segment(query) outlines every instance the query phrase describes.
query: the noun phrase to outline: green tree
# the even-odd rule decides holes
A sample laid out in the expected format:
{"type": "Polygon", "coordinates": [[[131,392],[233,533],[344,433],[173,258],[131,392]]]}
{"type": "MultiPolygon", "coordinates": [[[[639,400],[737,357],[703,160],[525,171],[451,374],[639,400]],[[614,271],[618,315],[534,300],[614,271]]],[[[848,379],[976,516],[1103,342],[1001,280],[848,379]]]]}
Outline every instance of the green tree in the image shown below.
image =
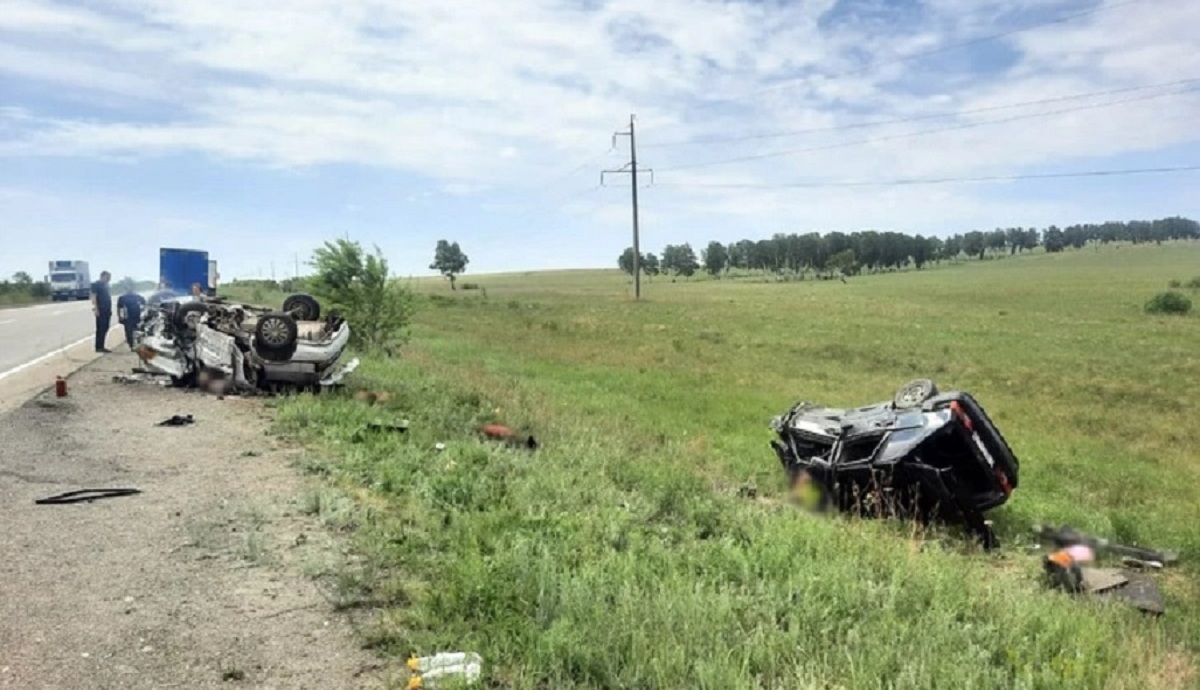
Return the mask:
{"type": "Polygon", "coordinates": [[[682,275],[686,277],[690,277],[701,267],[694,252],[689,243],[685,243],[677,247],[677,253],[673,268],[678,275],[682,275]]]}
{"type": "Polygon", "coordinates": [[[976,256],[980,259],[983,259],[987,246],[987,237],[982,231],[972,231],[964,234],[962,246],[964,252],[969,256],[976,256]]]}
{"type": "Polygon", "coordinates": [[[12,278],[12,282],[18,286],[25,287],[31,286],[33,282],[32,276],[24,271],[17,271],[12,278]]]}
{"type": "Polygon", "coordinates": [[[725,245],[716,241],[711,241],[702,253],[703,261],[706,271],[711,275],[716,276],[727,268],[729,264],[729,256],[728,251],[725,245]]]}
{"type": "Polygon", "coordinates": [[[310,263],[317,271],[309,281],[313,294],[325,304],[325,308],[340,313],[350,325],[352,342],[369,352],[391,354],[396,346],[407,340],[407,331],[414,309],[413,294],[390,276],[387,261],[376,246],[374,254],[367,254],[357,242],[339,240],[326,243],[315,251],[310,263]]]}
{"type": "Polygon", "coordinates": [[[648,253],[643,257],[642,264],[642,268],[645,273],[650,276],[654,276],[660,274],[660,263],[658,257],[653,253],[648,253]]]}
{"type": "Polygon", "coordinates": [[[911,245],[911,257],[917,270],[921,270],[931,257],[931,247],[929,241],[921,235],[917,235],[914,239],[911,245]]]}
{"type": "Polygon", "coordinates": [[[850,273],[855,263],[855,257],[853,249],[846,248],[829,257],[826,263],[826,267],[831,273],[836,271],[842,274],[850,273]]]}
{"type": "Polygon", "coordinates": [[[618,266],[623,272],[632,276],[634,269],[634,251],[632,247],[627,247],[624,251],[618,258],[618,266]]]}
{"type": "Polygon", "coordinates": [[[1050,226],[1044,233],[1043,243],[1046,252],[1051,253],[1061,252],[1064,248],[1066,244],[1064,233],[1056,226],[1050,226]]]}
{"type": "Polygon", "coordinates": [[[461,249],[457,242],[451,243],[443,239],[438,241],[435,251],[435,258],[430,268],[438,271],[449,279],[452,290],[456,290],[455,281],[457,275],[464,272],[469,261],[468,257],[461,249]]]}

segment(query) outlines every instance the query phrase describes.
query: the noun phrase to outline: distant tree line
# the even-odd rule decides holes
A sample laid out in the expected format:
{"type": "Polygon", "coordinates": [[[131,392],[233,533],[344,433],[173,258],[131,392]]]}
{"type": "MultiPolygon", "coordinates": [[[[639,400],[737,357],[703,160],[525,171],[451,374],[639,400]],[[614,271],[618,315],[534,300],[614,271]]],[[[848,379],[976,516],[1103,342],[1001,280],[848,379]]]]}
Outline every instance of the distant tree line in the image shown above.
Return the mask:
{"type": "MultiPolygon", "coordinates": [[[[730,244],[712,241],[697,255],[690,244],[666,245],[659,256],[649,252],[640,258],[640,270],[647,275],[672,274],[688,278],[701,270],[715,276],[734,270],[776,273],[831,275],[837,273],[852,275],[913,267],[920,270],[930,263],[1024,253],[1040,247],[1049,254],[1090,245],[1126,242],[1137,244],[1200,239],[1200,223],[1186,218],[1173,217],[1150,221],[1111,222],[1039,229],[1020,227],[960,233],[946,238],[875,231],[792,234],[777,233],[769,239],[755,240],[744,239],[730,244]]],[[[633,274],[633,248],[628,246],[618,259],[618,266],[627,273],[633,274]]]]}
{"type": "Polygon", "coordinates": [[[10,280],[0,280],[0,304],[20,304],[48,299],[50,295],[50,291],[48,283],[33,280],[27,272],[19,271],[13,275],[10,280]]]}

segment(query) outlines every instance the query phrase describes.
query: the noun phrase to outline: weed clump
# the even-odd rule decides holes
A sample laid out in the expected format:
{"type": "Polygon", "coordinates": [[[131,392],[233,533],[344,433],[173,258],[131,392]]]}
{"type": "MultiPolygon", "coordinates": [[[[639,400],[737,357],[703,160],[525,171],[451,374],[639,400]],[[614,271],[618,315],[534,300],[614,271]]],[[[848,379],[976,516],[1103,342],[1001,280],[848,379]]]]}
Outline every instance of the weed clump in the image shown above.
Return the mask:
{"type": "Polygon", "coordinates": [[[1173,279],[1168,282],[1168,287],[1172,289],[1177,289],[1183,286],[1183,282],[1177,279],[1173,279]]]}
{"type": "Polygon", "coordinates": [[[1200,276],[1196,276],[1186,283],[1186,287],[1192,289],[1200,289],[1200,276]]]}
{"type": "Polygon", "coordinates": [[[1192,301],[1185,295],[1176,291],[1167,291],[1158,294],[1145,303],[1144,308],[1147,314],[1187,314],[1192,308],[1192,301]]]}

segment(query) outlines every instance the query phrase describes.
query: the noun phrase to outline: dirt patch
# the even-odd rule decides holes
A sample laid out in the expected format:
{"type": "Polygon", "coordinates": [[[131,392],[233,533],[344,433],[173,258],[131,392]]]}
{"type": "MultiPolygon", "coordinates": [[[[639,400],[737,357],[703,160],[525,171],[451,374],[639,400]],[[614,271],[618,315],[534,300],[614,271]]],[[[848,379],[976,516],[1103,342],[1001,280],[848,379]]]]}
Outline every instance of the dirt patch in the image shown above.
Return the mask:
{"type": "Polygon", "coordinates": [[[348,622],[333,607],[312,577],[339,560],[338,545],[303,509],[306,483],[291,466],[289,449],[276,446],[267,432],[267,413],[259,400],[215,397],[155,386],[112,383],[113,374],[129,372],[134,356],[109,354],[70,377],[68,398],[58,400],[50,390],[0,417],[0,546],[6,558],[0,560],[0,687],[36,688],[381,688],[391,673],[382,661],[360,647],[348,622]],[[63,505],[37,505],[35,500],[75,489],[137,487],[141,494],[63,505]],[[197,422],[183,427],[158,427],[155,423],[174,414],[192,414],[197,422]]]}

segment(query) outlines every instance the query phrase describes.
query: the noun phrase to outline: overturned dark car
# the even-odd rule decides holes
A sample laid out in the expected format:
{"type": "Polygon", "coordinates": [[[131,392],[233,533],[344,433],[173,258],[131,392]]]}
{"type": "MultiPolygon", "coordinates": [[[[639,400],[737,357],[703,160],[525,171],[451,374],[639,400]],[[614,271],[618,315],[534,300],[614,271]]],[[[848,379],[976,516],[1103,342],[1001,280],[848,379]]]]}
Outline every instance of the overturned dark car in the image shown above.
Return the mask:
{"type": "Polygon", "coordinates": [[[338,314],[328,314],[322,320],[319,302],[309,295],[290,295],[279,310],[232,302],[222,298],[184,296],[162,299],[148,308],[139,324],[134,349],[141,359],[143,372],[168,377],[177,386],[199,387],[218,392],[281,392],[285,390],[317,390],[336,385],[358,365],[358,360],[342,361],[350,339],[350,326],[338,314]]]}
{"type": "Polygon", "coordinates": [[[831,408],[807,402],[796,403],[787,413],[775,418],[770,426],[779,437],[771,442],[793,488],[802,483],[815,486],[822,507],[834,507],[840,511],[872,514],[897,513],[963,524],[977,534],[985,548],[994,548],[998,541],[982,514],[1005,503],[1018,484],[1019,463],[1004,438],[972,395],[959,391],[940,393],[932,380],[917,379],[899,388],[892,400],[855,408],[831,408]]]}

